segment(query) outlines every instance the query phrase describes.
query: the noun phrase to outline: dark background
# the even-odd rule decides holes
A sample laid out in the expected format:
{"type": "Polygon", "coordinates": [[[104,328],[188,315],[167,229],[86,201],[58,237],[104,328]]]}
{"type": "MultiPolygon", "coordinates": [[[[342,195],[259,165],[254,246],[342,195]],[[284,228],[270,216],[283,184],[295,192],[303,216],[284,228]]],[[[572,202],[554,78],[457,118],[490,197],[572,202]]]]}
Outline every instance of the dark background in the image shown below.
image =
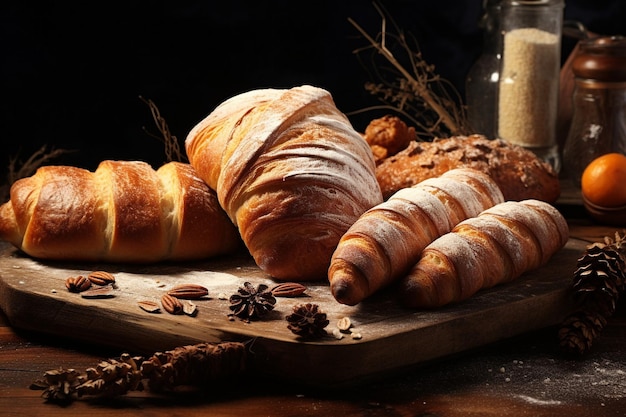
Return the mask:
{"type": "MultiPolygon", "coordinates": [[[[0,8],[2,72],[0,76],[1,165],[6,168],[11,157],[21,162],[42,146],[77,151],[58,158],[53,163],[70,164],[94,169],[102,159],[140,159],[157,166],[166,161],[163,144],[143,130],[160,135],[147,105],[139,96],[152,100],[181,144],[190,129],[222,101],[240,92],[265,87],[286,88],[302,84],[310,84],[329,89],[342,112],[349,113],[377,103],[362,87],[371,78],[352,51],[368,44],[348,21],[349,16],[373,35],[379,32],[381,19],[370,0],[273,1],[232,0],[228,1],[128,1],[121,4],[106,2],[3,2],[0,8]]],[[[418,40],[424,59],[435,65],[436,72],[453,83],[463,95],[465,74],[480,52],[482,37],[477,24],[481,14],[481,0],[439,0],[435,1],[381,0],[382,4],[400,27],[418,40]]],[[[625,34],[626,8],[622,0],[566,1],[565,18],[581,21],[592,31],[606,35],[625,34]]],[[[375,115],[367,114],[350,118],[357,129],[362,130],[375,115]]]]}

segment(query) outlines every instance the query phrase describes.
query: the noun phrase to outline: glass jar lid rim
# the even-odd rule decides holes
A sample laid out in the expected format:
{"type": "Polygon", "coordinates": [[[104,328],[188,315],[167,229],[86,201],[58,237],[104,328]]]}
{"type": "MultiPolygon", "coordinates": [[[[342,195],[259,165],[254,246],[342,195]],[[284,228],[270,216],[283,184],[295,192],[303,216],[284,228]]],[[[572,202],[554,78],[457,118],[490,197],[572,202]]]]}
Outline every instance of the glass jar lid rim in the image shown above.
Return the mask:
{"type": "Polygon", "coordinates": [[[545,6],[549,5],[558,6],[564,6],[564,0],[508,0],[508,5],[513,6],[545,6]]]}

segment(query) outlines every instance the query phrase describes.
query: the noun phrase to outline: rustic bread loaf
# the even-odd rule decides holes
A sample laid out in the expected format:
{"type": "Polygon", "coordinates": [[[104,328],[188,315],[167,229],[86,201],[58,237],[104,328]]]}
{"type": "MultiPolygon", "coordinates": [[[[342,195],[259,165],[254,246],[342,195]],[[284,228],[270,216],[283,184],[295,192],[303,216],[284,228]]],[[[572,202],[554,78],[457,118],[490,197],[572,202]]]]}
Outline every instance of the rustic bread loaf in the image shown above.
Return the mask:
{"type": "Polygon", "coordinates": [[[531,151],[498,139],[490,140],[480,135],[458,136],[426,142],[410,141],[407,146],[398,151],[398,146],[407,143],[407,129],[397,125],[403,122],[386,119],[379,119],[371,122],[372,128],[366,130],[365,137],[371,147],[373,154],[378,156],[376,174],[383,196],[387,198],[400,189],[414,185],[427,178],[436,177],[451,169],[463,167],[471,168],[487,173],[496,181],[506,200],[515,200],[536,199],[552,203],[556,201],[560,194],[560,183],[557,174],[551,166],[540,159],[531,151]]]}

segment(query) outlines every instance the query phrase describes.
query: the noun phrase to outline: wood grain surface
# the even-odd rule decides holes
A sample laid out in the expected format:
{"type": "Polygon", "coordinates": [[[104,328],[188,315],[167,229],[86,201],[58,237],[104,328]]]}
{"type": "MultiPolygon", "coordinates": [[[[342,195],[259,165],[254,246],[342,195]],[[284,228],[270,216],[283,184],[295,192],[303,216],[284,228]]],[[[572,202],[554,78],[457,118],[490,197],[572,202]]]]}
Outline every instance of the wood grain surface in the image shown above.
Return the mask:
{"type": "Polygon", "coordinates": [[[433,311],[408,310],[398,305],[393,287],[354,307],[339,304],[332,298],[326,282],[307,283],[308,289],[304,296],[295,298],[277,298],[276,308],[263,319],[250,322],[229,319],[229,297],[244,283],[275,285],[247,256],[236,256],[195,264],[163,264],[146,267],[97,264],[48,263],[34,260],[6,245],[0,247],[0,305],[13,327],[104,346],[117,347],[133,352],[147,353],[200,342],[241,341],[253,343],[255,366],[260,372],[289,381],[321,386],[350,385],[373,379],[435,359],[451,355],[560,322],[571,309],[569,288],[576,261],[587,242],[572,238],[543,268],[528,273],[511,283],[483,291],[465,302],[433,311]],[[209,296],[197,301],[198,315],[192,316],[148,313],[137,307],[140,300],[157,300],[172,286],[184,283],[202,284],[209,289],[209,296]],[[327,337],[316,341],[303,341],[288,330],[285,318],[295,304],[317,303],[330,319],[327,337]],[[65,289],[65,278],[96,270],[105,270],[115,274],[117,287],[112,298],[86,299],[65,289]],[[362,337],[357,339],[348,334],[339,340],[332,334],[338,320],[348,316],[362,337]]]}

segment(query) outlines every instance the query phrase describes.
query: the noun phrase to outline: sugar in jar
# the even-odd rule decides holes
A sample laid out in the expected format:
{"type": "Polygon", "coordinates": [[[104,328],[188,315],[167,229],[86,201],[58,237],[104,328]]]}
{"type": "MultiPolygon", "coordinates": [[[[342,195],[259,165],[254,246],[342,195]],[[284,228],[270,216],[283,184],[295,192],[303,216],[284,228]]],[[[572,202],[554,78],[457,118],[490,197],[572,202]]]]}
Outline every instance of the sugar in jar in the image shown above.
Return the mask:
{"type": "Polygon", "coordinates": [[[498,136],[511,143],[530,149],[543,159],[551,163],[556,170],[560,170],[560,160],[556,135],[559,88],[561,40],[564,2],[560,0],[503,0],[501,7],[501,28],[504,35],[499,83],[498,114],[498,136]]]}

